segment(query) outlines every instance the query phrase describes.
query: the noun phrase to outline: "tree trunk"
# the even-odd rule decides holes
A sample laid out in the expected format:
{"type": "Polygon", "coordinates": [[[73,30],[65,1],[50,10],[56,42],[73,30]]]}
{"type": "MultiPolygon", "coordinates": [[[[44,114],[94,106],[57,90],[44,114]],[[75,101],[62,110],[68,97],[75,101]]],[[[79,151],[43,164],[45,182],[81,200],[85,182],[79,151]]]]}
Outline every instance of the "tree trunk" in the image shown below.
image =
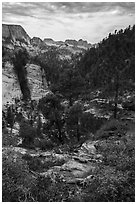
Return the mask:
{"type": "Polygon", "coordinates": [[[81,123],[80,122],[80,118],[78,118],[77,123],[77,137],[78,143],[80,140],[80,129],[81,123]]]}
{"type": "Polygon", "coordinates": [[[70,95],[69,100],[69,106],[71,107],[73,105],[72,98],[70,95]]]}
{"type": "Polygon", "coordinates": [[[62,134],[60,125],[59,124],[58,118],[57,117],[55,112],[55,123],[58,130],[59,136],[58,137],[59,141],[63,144],[62,134]]]}
{"type": "Polygon", "coordinates": [[[79,125],[77,125],[77,137],[78,143],[80,140],[80,134],[79,129],[79,125]]]}
{"type": "Polygon", "coordinates": [[[117,74],[116,82],[115,95],[115,102],[114,113],[114,117],[116,120],[117,116],[117,110],[118,98],[119,84],[119,78],[117,74]]]}

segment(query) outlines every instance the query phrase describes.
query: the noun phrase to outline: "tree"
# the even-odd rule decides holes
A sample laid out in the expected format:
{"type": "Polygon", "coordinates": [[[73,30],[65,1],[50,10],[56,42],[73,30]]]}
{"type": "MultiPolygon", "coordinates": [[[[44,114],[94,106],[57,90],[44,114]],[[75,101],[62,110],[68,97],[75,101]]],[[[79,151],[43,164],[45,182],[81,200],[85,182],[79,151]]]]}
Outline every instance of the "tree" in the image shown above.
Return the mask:
{"type": "Polygon", "coordinates": [[[62,94],[63,98],[68,100],[69,102],[69,106],[72,106],[75,100],[77,100],[81,93],[82,94],[85,90],[85,83],[84,79],[80,74],[78,70],[76,67],[75,61],[67,61],[66,63],[62,65],[64,68],[63,70],[62,68],[61,74],[60,72],[58,83],[54,84],[51,88],[51,89],[54,93],[58,93],[62,94]]]}
{"type": "Polygon", "coordinates": [[[64,122],[63,117],[63,112],[64,108],[61,104],[59,99],[53,94],[51,93],[39,100],[38,108],[42,113],[45,118],[49,121],[49,125],[51,129],[52,127],[54,132],[57,130],[56,138],[62,143],[63,143],[63,134],[62,130],[64,122]]]}
{"type": "Polygon", "coordinates": [[[85,76],[85,79],[88,85],[88,88],[93,91],[99,89],[102,91],[103,97],[110,97],[114,99],[114,117],[117,118],[117,106],[120,93],[121,95],[126,90],[134,90],[135,76],[135,25],[131,28],[130,26],[124,30],[121,29],[119,32],[111,33],[110,32],[109,36],[101,41],[96,48],[92,48],[84,54],[78,64],[78,67],[80,71],[81,75],[85,76]]]}
{"type": "Polygon", "coordinates": [[[14,70],[17,76],[20,87],[23,97],[23,98],[25,101],[31,98],[31,95],[28,83],[27,75],[27,71],[25,67],[29,59],[29,55],[25,48],[22,48],[18,47],[20,48],[16,47],[14,51],[14,55],[11,57],[11,61],[14,67],[14,70]]]}
{"type": "MultiPolygon", "coordinates": [[[[82,105],[80,103],[76,103],[72,106],[71,106],[68,112],[67,118],[66,120],[67,128],[69,132],[70,135],[71,133],[73,137],[74,136],[76,137],[78,142],[80,141],[81,131],[81,126],[82,110],[82,105]]],[[[69,136],[71,137],[71,135],[69,136]]]]}
{"type": "Polygon", "coordinates": [[[44,81],[46,77],[46,80],[49,87],[52,83],[53,84],[57,83],[59,73],[60,65],[60,61],[59,54],[57,50],[53,50],[51,49],[44,53],[41,53],[41,55],[39,55],[34,58],[34,62],[38,64],[41,68],[42,74],[42,80],[44,81]]]}
{"type": "Polygon", "coordinates": [[[38,114],[37,123],[37,134],[40,138],[41,137],[42,131],[42,123],[40,114],[38,114]]]}
{"type": "Polygon", "coordinates": [[[12,130],[15,122],[15,114],[13,110],[13,107],[11,106],[10,105],[7,109],[7,113],[6,120],[8,125],[9,123],[10,129],[11,127],[10,136],[12,134],[12,130]]]}
{"type": "Polygon", "coordinates": [[[27,122],[29,121],[22,120],[20,126],[19,135],[23,140],[22,144],[29,147],[33,146],[34,139],[36,136],[36,129],[27,122]]]}

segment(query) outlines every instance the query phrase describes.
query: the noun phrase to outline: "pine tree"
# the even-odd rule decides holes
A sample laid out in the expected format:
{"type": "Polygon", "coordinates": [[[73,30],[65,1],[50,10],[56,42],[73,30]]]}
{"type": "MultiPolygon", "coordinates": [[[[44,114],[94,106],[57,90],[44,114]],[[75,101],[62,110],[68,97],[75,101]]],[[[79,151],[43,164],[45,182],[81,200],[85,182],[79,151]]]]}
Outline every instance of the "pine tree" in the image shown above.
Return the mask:
{"type": "Polygon", "coordinates": [[[11,61],[14,67],[14,70],[17,76],[20,87],[23,97],[23,98],[25,101],[31,98],[31,95],[28,83],[27,75],[27,71],[25,67],[29,59],[29,55],[25,48],[20,48],[16,47],[14,51],[14,55],[11,57],[11,61]]]}
{"type": "Polygon", "coordinates": [[[63,143],[63,136],[62,132],[63,124],[63,120],[62,116],[63,114],[64,108],[61,104],[58,98],[53,94],[48,94],[47,96],[41,99],[40,100],[38,105],[38,109],[42,112],[43,116],[48,120],[51,128],[53,128],[53,130],[54,132],[57,128],[57,134],[56,136],[61,143],[63,143]]]}

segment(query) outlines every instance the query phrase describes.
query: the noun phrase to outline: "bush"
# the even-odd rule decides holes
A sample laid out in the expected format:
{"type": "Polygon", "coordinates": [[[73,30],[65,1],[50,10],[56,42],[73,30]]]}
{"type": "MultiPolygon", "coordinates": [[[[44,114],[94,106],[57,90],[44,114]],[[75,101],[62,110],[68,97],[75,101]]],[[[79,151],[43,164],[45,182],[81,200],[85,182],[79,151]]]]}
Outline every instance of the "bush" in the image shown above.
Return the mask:
{"type": "Polygon", "coordinates": [[[47,139],[42,139],[41,141],[40,139],[39,148],[42,150],[49,150],[53,149],[55,145],[51,140],[47,139]]]}
{"type": "Polygon", "coordinates": [[[47,171],[49,169],[55,166],[60,166],[64,164],[65,162],[65,160],[57,160],[52,158],[48,160],[45,159],[45,160],[41,158],[34,157],[27,161],[27,163],[29,167],[29,169],[34,171],[41,172],[47,171]]]}
{"type": "Polygon", "coordinates": [[[36,201],[41,202],[80,202],[81,200],[81,192],[77,185],[70,185],[65,183],[59,175],[52,175],[52,179],[50,176],[46,177],[39,177],[37,181],[37,185],[32,190],[32,194],[36,201]]]}
{"type": "Polygon", "coordinates": [[[96,133],[95,137],[98,139],[103,139],[107,138],[106,139],[110,137],[115,135],[116,138],[116,136],[120,137],[124,134],[125,134],[128,128],[127,129],[127,124],[122,122],[122,121],[117,120],[113,119],[111,120],[110,120],[103,125],[96,133]]]}
{"type": "Polygon", "coordinates": [[[18,143],[20,138],[17,136],[19,135],[9,134],[7,129],[3,129],[5,130],[2,130],[2,144],[3,148],[5,146],[17,146],[18,143]]]}
{"type": "Polygon", "coordinates": [[[98,138],[100,139],[96,145],[98,152],[102,154],[103,158],[103,163],[99,164],[96,168],[95,174],[93,178],[86,186],[83,190],[82,197],[85,203],[86,202],[134,202],[135,200],[135,147],[134,129],[131,129],[131,124],[124,123],[120,121],[115,120],[111,120],[103,126],[97,133],[98,138]],[[109,135],[110,131],[114,132],[114,135],[109,135]],[[106,133],[106,137],[104,137],[104,133],[106,133]],[[120,137],[119,138],[118,133],[120,133],[120,137]]]}
{"type": "Polygon", "coordinates": [[[26,161],[22,160],[21,154],[20,154],[9,149],[4,149],[3,157],[2,170],[2,198],[3,202],[18,202],[33,201],[30,191],[31,186],[33,186],[35,182],[35,178],[29,173],[29,169],[27,165],[26,161]]]}
{"type": "Polygon", "coordinates": [[[82,197],[85,203],[86,202],[133,202],[135,201],[134,182],[133,180],[134,176],[129,175],[129,172],[125,171],[126,172],[116,170],[114,167],[100,165],[93,179],[92,180],[86,187],[83,191],[82,197]]]}
{"type": "Polygon", "coordinates": [[[100,130],[100,128],[106,121],[106,119],[102,118],[96,118],[93,114],[86,112],[88,113],[84,113],[82,116],[81,123],[81,130],[84,134],[84,132],[89,132],[87,133],[92,132],[94,134],[99,128],[100,130]]]}
{"type": "Polygon", "coordinates": [[[36,128],[34,128],[34,127],[30,125],[26,122],[23,121],[20,126],[19,135],[23,140],[22,145],[23,143],[23,146],[31,147],[32,145],[33,147],[34,139],[36,136],[36,128]]]}

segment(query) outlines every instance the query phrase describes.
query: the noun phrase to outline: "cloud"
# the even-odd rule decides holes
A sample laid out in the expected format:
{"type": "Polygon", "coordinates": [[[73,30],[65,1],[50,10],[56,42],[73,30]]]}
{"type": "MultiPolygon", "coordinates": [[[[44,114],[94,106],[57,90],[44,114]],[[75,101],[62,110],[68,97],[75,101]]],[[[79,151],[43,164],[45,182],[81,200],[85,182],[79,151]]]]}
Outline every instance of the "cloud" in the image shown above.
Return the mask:
{"type": "Polygon", "coordinates": [[[116,2],[118,3],[113,2],[109,3],[110,2],[101,2],[103,3],[97,2],[56,2],[52,3],[46,2],[32,2],[34,3],[29,2],[15,3],[10,3],[6,2],[2,4],[3,12],[5,14],[10,12],[11,14],[22,15],[24,16],[33,14],[37,11],[39,10],[43,13],[44,12],[47,14],[51,13],[53,14],[58,13],[69,14],[88,13],[105,12],[115,10],[116,8],[123,13],[123,12],[128,13],[134,13],[135,11],[135,3],[128,2],[130,3],[122,2],[116,2]]]}
{"type": "Polygon", "coordinates": [[[135,21],[134,17],[135,13],[135,3],[127,2],[49,2],[18,2],[12,3],[6,2],[2,4],[2,18],[4,23],[21,24],[26,30],[30,36],[38,36],[42,38],[47,37],[51,37],[58,40],[64,40],[67,38],[74,38],[76,39],[84,37],[91,42],[96,42],[115,29],[120,29],[126,27],[130,24],[133,25],[135,21]]]}

